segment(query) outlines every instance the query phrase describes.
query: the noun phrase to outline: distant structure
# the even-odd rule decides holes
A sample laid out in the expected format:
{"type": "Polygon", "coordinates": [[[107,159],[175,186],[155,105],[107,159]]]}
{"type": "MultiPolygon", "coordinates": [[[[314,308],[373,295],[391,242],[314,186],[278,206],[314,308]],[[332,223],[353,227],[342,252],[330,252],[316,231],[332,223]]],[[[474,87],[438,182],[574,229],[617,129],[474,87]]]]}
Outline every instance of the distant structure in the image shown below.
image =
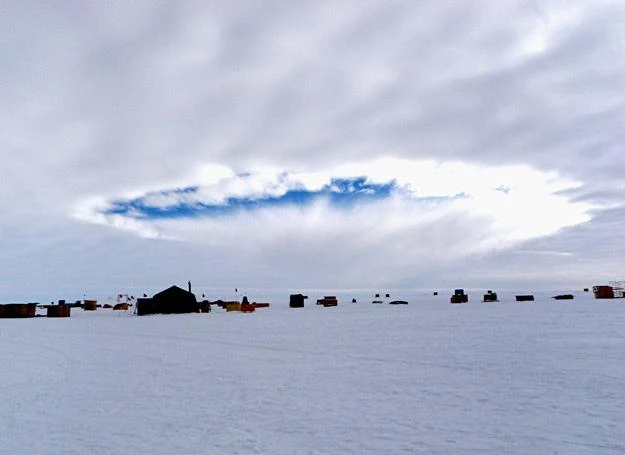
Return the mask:
{"type": "Polygon", "coordinates": [[[439,293],[436,291],[434,291],[433,294],[433,296],[438,296],[439,293]]]}
{"type": "Polygon", "coordinates": [[[625,281],[610,281],[608,285],[612,286],[615,297],[616,298],[625,298],[625,281]]]}
{"type": "Polygon", "coordinates": [[[572,300],[574,299],[574,295],[570,294],[562,294],[558,295],[551,297],[556,300],[572,300]]]}
{"type": "Polygon", "coordinates": [[[600,285],[596,286],[593,286],[593,292],[595,299],[611,299],[615,298],[614,288],[609,285],[600,285]]]}
{"type": "Polygon", "coordinates": [[[30,318],[36,316],[36,311],[37,303],[28,303],[24,304],[20,303],[14,303],[12,304],[0,304],[0,318],[30,318]]]}
{"type": "Polygon", "coordinates": [[[308,296],[305,296],[301,294],[292,294],[294,295],[290,295],[290,300],[289,304],[290,308],[303,308],[304,306],[304,300],[308,298],[308,296]]]}
{"type": "Polygon", "coordinates": [[[322,305],[325,307],[331,307],[336,306],[338,305],[338,301],[336,297],[337,296],[325,296],[321,299],[318,299],[317,302],[318,305],[322,305]]]}
{"type": "Polygon", "coordinates": [[[534,295],[516,295],[515,297],[517,302],[528,301],[534,301],[534,295]]]}
{"type": "Polygon", "coordinates": [[[226,301],[228,302],[224,302],[224,307],[223,307],[226,311],[227,312],[240,312],[241,310],[241,303],[237,301],[226,301]]]}
{"type": "Polygon", "coordinates": [[[464,289],[455,289],[454,294],[455,295],[452,295],[450,299],[450,303],[454,304],[467,303],[468,301],[468,294],[464,294],[464,289]]]}
{"type": "Polygon", "coordinates": [[[495,293],[491,290],[488,290],[486,294],[483,295],[483,302],[496,302],[500,301],[498,299],[497,293],[495,293]]]}
{"type": "Polygon", "coordinates": [[[46,316],[49,318],[59,318],[70,317],[71,313],[71,305],[66,305],[64,300],[59,300],[58,305],[46,305],[46,316]]]}
{"type": "MultiPolygon", "coordinates": [[[[253,304],[249,303],[249,301],[246,302],[248,303],[241,303],[240,310],[243,313],[248,313],[255,312],[256,308],[257,307],[253,304]]],[[[246,300],[247,300],[245,296],[244,298],[246,300]]]]}
{"type": "Polygon", "coordinates": [[[151,298],[139,298],[137,301],[137,315],[162,314],[196,313],[200,311],[200,305],[197,301],[195,295],[191,292],[174,285],[156,294],[151,298]]]}
{"type": "Polygon", "coordinates": [[[252,305],[254,305],[255,308],[266,308],[270,307],[270,303],[263,302],[259,303],[257,302],[253,302],[252,305]]]}
{"type": "Polygon", "coordinates": [[[401,300],[396,300],[388,302],[390,303],[388,304],[392,305],[407,305],[408,303],[407,301],[401,300]]]}
{"type": "Polygon", "coordinates": [[[209,301],[207,300],[202,300],[199,305],[200,305],[200,312],[203,313],[207,313],[211,312],[211,305],[209,301]]]}
{"type": "Polygon", "coordinates": [[[241,302],[236,301],[232,301],[224,302],[222,307],[228,312],[241,312],[245,313],[254,312],[256,308],[256,306],[250,303],[248,297],[244,295],[241,302]]]}
{"type": "MultiPolygon", "coordinates": [[[[132,297],[127,294],[118,294],[117,297],[116,303],[113,307],[114,310],[128,310],[131,305],[132,307],[132,300],[134,300],[134,297],[132,297]]],[[[147,298],[148,296],[144,292],[143,297],[143,298],[147,298]]]]}
{"type": "Polygon", "coordinates": [[[83,310],[88,311],[96,311],[97,309],[97,301],[95,300],[84,300],[82,304],[83,310]]]}

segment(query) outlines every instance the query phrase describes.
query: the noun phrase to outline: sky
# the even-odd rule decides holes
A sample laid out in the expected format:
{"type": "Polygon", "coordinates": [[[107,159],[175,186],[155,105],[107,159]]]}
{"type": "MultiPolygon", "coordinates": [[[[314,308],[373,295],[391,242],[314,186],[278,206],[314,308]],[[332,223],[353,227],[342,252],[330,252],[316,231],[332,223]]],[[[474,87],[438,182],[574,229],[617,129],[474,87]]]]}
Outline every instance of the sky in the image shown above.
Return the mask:
{"type": "Polygon", "coordinates": [[[625,1],[482,1],[347,1],[293,2],[273,1],[103,2],[13,1],[0,5],[0,120],[0,302],[107,296],[125,292],[154,292],[189,280],[211,296],[235,287],[249,290],[501,288],[510,289],[576,289],[625,278],[624,206],[625,174],[625,1]]]}

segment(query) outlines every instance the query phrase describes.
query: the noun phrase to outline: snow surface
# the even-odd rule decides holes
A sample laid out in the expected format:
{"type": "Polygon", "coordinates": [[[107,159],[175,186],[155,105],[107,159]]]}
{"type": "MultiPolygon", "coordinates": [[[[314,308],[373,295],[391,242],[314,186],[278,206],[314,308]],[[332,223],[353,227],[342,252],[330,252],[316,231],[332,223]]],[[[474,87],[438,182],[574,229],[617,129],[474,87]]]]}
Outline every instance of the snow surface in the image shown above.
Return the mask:
{"type": "Polygon", "coordinates": [[[371,305],[371,296],[352,305],[346,295],[334,309],[316,306],[312,295],[304,309],[289,309],[285,298],[253,314],[214,312],[210,314],[138,316],[100,309],[96,313],[73,309],[70,319],[0,320],[1,385],[0,416],[0,454],[438,454],[625,454],[625,300],[593,300],[591,295],[579,293],[575,301],[555,301],[543,298],[534,303],[515,303],[510,295],[500,295],[501,303],[480,303],[475,292],[467,305],[450,305],[447,291],[435,298],[428,294],[395,297],[409,300],[409,306],[371,305]]]}

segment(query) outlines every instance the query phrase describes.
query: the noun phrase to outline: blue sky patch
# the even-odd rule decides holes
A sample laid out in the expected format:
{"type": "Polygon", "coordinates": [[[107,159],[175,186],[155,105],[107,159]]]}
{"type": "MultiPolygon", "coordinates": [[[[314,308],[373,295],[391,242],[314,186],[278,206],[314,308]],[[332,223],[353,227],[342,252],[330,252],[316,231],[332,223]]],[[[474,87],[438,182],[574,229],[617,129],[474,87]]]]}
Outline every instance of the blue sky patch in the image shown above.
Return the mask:
{"type": "Polygon", "coordinates": [[[199,187],[195,186],[149,193],[144,196],[128,200],[117,200],[112,202],[109,208],[103,213],[128,216],[139,219],[170,218],[182,218],[225,215],[242,210],[247,210],[251,211],[269,207],[294,205],[299,206],[309,205],[319,198],[326,198],[333,205],[339,207],[351,207],[357,204],[388,198],[398,187],[395,181],[384,183],[372,183],[367,181],[366,177],[340,178],[333,179],[319,191],[311,191],[304,189],[295,189],[278,196],[254,197],[231,197],[219,204],[204,203],[192,197],[198,193],[199,187]],[[155,196],[173,200],[180,199],[177,203],[166,206],[156,206],[149,203],[155,196]],[[194,201],[192,203],[184,202],[186,198],[194,201]]]}

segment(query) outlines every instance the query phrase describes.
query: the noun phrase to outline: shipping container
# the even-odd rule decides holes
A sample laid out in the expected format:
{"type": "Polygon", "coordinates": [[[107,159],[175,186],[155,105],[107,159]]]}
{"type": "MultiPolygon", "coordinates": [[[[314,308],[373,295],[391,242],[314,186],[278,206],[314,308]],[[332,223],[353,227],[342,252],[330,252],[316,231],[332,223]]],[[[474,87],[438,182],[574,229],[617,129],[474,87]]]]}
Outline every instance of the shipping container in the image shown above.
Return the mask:
{"type": "Polygon", "coordinates": [[[598,286],[593,286],[593,291],[595,299],[612,299],[615,297],[614,290],[612,286],[604,285],[600,285],[598,286]]]}
{"type": "Polygon", "coordinates": [[[30,303],[26,304],[0,304],[0,318],[30,318],[35,316],[37,303],[30,303]]]}
{"type": "Polygon", "coordinates": [[[71,305],[53,305],[47,306],[47,318],[57,318],[70,317],[71,311],[71,305]]]}

